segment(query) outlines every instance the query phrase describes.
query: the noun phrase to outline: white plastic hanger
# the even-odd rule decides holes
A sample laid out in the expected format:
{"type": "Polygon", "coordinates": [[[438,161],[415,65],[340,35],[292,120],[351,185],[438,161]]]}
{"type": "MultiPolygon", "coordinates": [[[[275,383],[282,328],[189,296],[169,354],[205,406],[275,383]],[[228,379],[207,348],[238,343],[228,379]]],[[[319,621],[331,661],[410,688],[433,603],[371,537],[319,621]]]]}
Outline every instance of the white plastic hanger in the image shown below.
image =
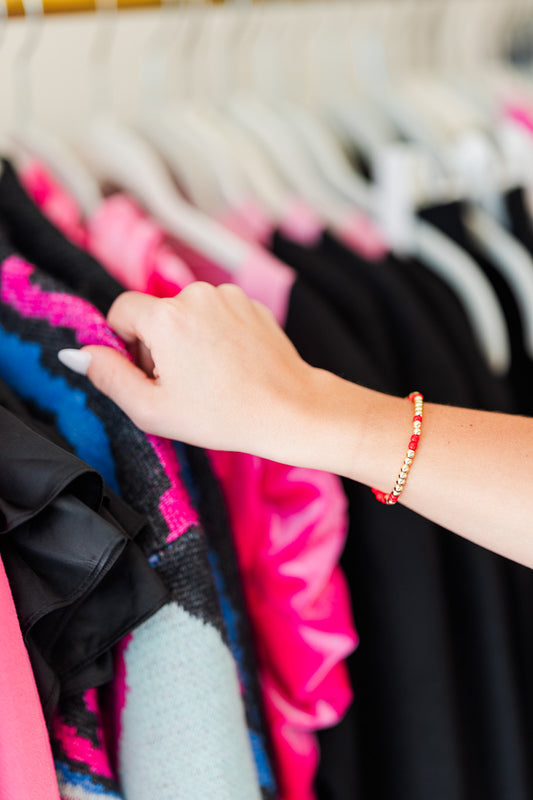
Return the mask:
{"type": "MultiPolygon", "coordinates": [[[[179,17],[171,7],[163,5],[155,32],[150,38],[139,59],[141,91],[134,124],[136,129],[163,157],[169,169],[186,195],[198,209],[209,212],[221,202],[219,198],[218,175],[211,166],[208,152],[202,152],[201,144],[188,132],[184,119],[184,107],[188,102],[188,98],[180,98],[179,106],[171,108],[169,100],[169,63],[177,42],[183,37],[183,27],[187,28],[189,34],[193,33],[187,23],[185,8],[181,9],[179,17]]],[[[190,44],[183,59],[190,58],[190,44]]],[[[185,66],[184,60],[175,72],[180,72],[185,66]]],[[[191,65],[187,64],[188,70],[192,75],[191,65]]]]}
{"type": "Polygon", "coordinates": [[[474,260],[451,239],[429,224],[416,216],[416,197],[408,192],[414,188],[413,171],[416,167],[415,155],[407,145],[394,144],[377,160],[376,181],[377,217],[393,248],[398,254],[416,257],[426,266],[442,278],[456,293],[467,313],[480,348],[490,368],[497,374],[506,374],[510,365],[510,343],[504,315],[493,287],[474,260]]]}
{"type": "Polygon", "coordinates": [[[255,97],[233,96],[228,103],[228,108],[234,119],[244,127],[264,148],[281,173],[290,184],[293,191],[318,213],[329,227],[335,231],[342,231],[348,219],[354,211],[353,206],[329,186],[322,178],[294,135],[288,134],[286,125],[277,114],[258,101],[255,97]]]}
{"type": "Polygon", "coordinates": [[[343,15],[333,23],[323,19],[323,24],[317,27],[312,44],[312,59],[311,63],[314,67],[309,79],[312,83],[315,106],[338,136],[340,140],[352,144],[371,163],[376,151],[395,139],[394,129],[378,109],[375,104],[362,96],[355,82],[349,65],[350,51],[347,32],[353,28],[361,34],[367,24],[361,12],[368,6],[364,4],[354,6],[355,21],[351,13],[343,15]]]}
{"type": "MultiPolygon", "coordinates": [[[[492,286],[474,261],[452,241],[443,234],[416,217],[418,175],[420,166],[424,160],[415,148],[410,154],[406,148],[405,155],[395,158],[394,143],[389,141],[388,145],[377,148],[374,160],[379,177],[376,199],[376,213],[386,237],[400,253],[409,253],[418,258],[450,284],[457,293],[469,315],[479,343],[490,367],[498,374],[506,373],[510,364],[510,348],[508,334],[502,310],[492,286]]],[[[370,58],[374,63],[373,72],[379,74],[380,68],[375,68],[381,57],[379,38],[375,37],[376,48],[370,58]]],[[[450,190],[445,181],[437,191],[445,195],[450,190]]],[[[436,183],[438,173],[431,172],[429,181],[430,185],[436,183]]],[[[387,66],[382,64],[383,81],[387,80],[387,66]]],[[[398,122],[397,115],[392,115],[393,121],[398,122]]],[[[407,120],[411,112],[407,111],[407,120]]]]}
{"type": "Polygon", "coordinates": [[[504,375],[508,372],[511,360],[509,335],[505,318],[497,296],[491,284],[471,257],[450,239],[425,221],[418,220],[413,245],[412,254],[417,257],[454,289],[464,306],[481,350],[489,366],[496,375],[504,375]]]}
{"type": "Polygon", "coordinates": [[[172,234],[231,273],[236,273],[248,259],[250,246],[195,209],[179,196],[174,183],[165,166],[151,147],[131,130],[110,118],[102,118],[92,123],[81,144],[83,154],[100,179],[128,192],[172,234]]]}
{"type": "Polygon", "coordinates": [[[167,168],[152,147],[132,130],[108,114],[102,114],[90,124],[79,141],[80,150],[100,181],[109,183],[128,192],[173,235],[230,273],[236,273],[251,258],[252,247],[189,205],[178,193],[167,168]]]}
{"type": "Polygon", "coordinates": [[[283,112],[300,136],[302,141],[307,147],[323,177],[336,191],[341,196],[351,203],[358,209],[369,213],[373,212],[373,202],[372,191],[368,183],[357,174],[341,150],[334,136],[316,115],[312,114],[306,109],[291,104],[283,107],[283,112]]]}
{"type": "Polygon", "coordinates": [[[286,180],[267,152],[248,131],[224,110],[227,98],[236,92],[251,88],[248,84],[250,73],[251,32],[256,24],[257,9],[252,6],[235,5],[231,9],[234,16],[232,23],[232,38],[215,38],[212,49],[220,54],[218,59],[214,59],[217,64],[218,86],[222,91],[212,98],[213,102],[198,103],[194,108],[195,123],[207,124],[210,129],[210,137],[217,139],[231,155],[232,163],[239,163],[247,182],[260,206],[266,210],[274,222],[285,219],[287,211],[294,206],[296,199],[286,180]],[[224,52],[221,42],[229,49],[224,52]],[[218,67],[224,63],[224,70],[218,67]],[[229,69],[230,63],[234,69],[229,69]]]}
{"type": "Polygon", "coordinates": [[[497,267],[509,284],[519,308],[524,329],[525,345],[528,354],[533,358],[533,259],[525,247],[482,210],[472,206],[465,214],[465,222],[468,229],[474,238],[478,246],[497,267]]]}
{"type": "Polygon", "coordinates": [[[276,38],[288,21],[284,14],[287,10],[286,6],[276,18],[274,11],[261,10],[262,25],[250,30],[247,44],[251,60],[246,73],[253,82],[253,91],[242,91],[231,96],[225,107],[227,111],[264,149],[281,174],[289,184],[293,192],[298,195],[324,219],[325,223],[336,230],[344,228],[347,217],[353,213],[353,208],[323,177],[292,127],[282,115],[270,107],[264,100],[265,95],[272,96],[272,89],[279,84],[279,77],[275,70],[279,53],[276,48],[276,38]]]}
{"type": "Polygon", "coordinates": [[[304,20],[295,8],[291,8],[291,14],[285,18],[276,37],[267,29],[263,38],[263,47],[255,51],[255,65],[256,83],[260,88],[264,105],[278,115],[286,125],[287,136],[295,137],[296,144],[304,148],[309,160],[322,180],[338,197],[353,204],[354,209],[369,212],[372,206],[371,192],[367,183],[356,171],[342,151],[334,135],[318,114],[313,99],[314,91],[310,77],[313,73],[314,43],[317,28],[327,24],[321,7],[316,13],[310,12],[304,20]],[[294,60],[294,43],[297,37],[300,44],[299,58],[294,60]]]}
{"type": "Polygon", "coordinates": [[[97,184],[87,170],[63,140],[37,125],[33,112],[31,71],[32,60],[40,39],[44,17],[42,0],[21,0],[26,16],[27,33],[14,62],[14,76],[16,81],[14,123],[10,138],[14,159],[20,165],[30,159],[37,159],[45,164],[58,181],[74,196],[83,214],[90,214],[100,201],[100,192],[97,184]]]}
{"type": "Polygon", "coordinates": [[[270,77],[263,91],[263,102],[287,122],[287,131],[296,135],[297,143],[304,147],[321,178],[338,196],[352,203],[355,209],[368,212],[372,210],[372,194],[367,181],[357,174],[354,168],[346,157],[334,135],[317,112],[316,104],[313,100],[314,91],[310,77],[313,73],[312,63],[315,56],[314,43],[317,28],[327,24],[321,8],[320,15],[309,13],[304,26],[301,17],[296,10],[284,23],[280,37],[276,39],[278,54],[277,64],[278,72],[276,80],[273,66],[268,70],[267,62],[273,58],[272,46],[263,48],[262,57],[257,59],[256,67],[258,78],[267,73],[270,77]],[[294,42],[297,34],[302,44],[299,57],[296,61],[300,66],[296,71],[294,64],[294,42]]]}
{"type": "MultiPolygon", "coordinates": [[[[144,99],[140,104],[138,127],[162,155],[172,172],[185,187],[197,207],[210,214],[220,213],[224,208],[243,207],[250,199],[250,192],[240,167],[222,137],[216,135],[208,121],[199,114],[197,109],[213,104],[212,86],[206,86],[198,77],[190,81],[187,92],[182,84],[180,97],[162,89],[170,84],[169,60],[176,43],[175,25],[163,15],[157,34],[140,62],[145,64],[144,99]],[[159,69],[154,69],[153,63],[159,63],[159,69]],[[194,86],[195,97],[191,91],[194,86]]],[[[221,20],[216,13],[210,13],[209,17],[205,16],[195,46],[186,53],[187,62],[181,59],[176,72],[183,73],[186,69],[192,77],[202,71],[212,79],[213,73],[220,82],[226,59],[217,55],[229,33],[228,25],[215,24],[221,20]],[[214,63],[211,70],[206,69],[205,62],[210,60],[214,63]]]]}

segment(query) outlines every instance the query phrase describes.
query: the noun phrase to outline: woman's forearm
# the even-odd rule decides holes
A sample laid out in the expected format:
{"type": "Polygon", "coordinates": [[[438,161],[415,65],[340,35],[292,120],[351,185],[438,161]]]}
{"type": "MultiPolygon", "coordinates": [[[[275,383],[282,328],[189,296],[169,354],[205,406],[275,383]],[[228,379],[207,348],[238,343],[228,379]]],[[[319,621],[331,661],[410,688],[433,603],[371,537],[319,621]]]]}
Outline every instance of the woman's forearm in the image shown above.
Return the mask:
{"type": "MultiPolygon", "coordinates": [[[[400,502],[420,514],[480,545],[533,568],[533,420],[524,417],[443,406],[425,403],[421,439],[400,502]]],[[[412,405],[408,399],[391,397],[350,383],[330,374],[317,372],[315,379],[319,388],[314,396],[321,398],[314,410],[314,423],[308,428],[315,458],[310,457],[308,465],[329,470],[385,491],[392,489],[405,454],[411,431],[412,405]]]]}

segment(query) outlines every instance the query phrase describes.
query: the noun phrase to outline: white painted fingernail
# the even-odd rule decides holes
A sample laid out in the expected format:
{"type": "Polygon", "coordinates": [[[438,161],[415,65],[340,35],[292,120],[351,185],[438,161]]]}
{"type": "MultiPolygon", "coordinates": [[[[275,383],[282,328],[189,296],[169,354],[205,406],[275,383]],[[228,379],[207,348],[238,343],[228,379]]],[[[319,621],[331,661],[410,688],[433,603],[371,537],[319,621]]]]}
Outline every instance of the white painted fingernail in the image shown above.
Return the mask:
{"type": "Polygon", "coordinates": [[[60,362],[75,372],[82,375],[86,375],[91,361],[92,356],[89,352],[75,349],[62,349],[56,354],[60,362]]]}

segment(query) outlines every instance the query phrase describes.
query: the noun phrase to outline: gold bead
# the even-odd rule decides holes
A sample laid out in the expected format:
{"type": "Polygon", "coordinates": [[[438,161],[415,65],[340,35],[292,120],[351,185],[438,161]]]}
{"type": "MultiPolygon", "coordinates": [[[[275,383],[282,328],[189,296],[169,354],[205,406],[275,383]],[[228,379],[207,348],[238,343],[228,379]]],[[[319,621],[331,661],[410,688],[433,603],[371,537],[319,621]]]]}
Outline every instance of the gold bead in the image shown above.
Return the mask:
{"type": "Polygon", "coordinates": [[[411,449],[410,448],[407,452],[407,456],[405,461],[407,464],[407,458],[411,459],[411,462],[409,463],[412,463],[412,460],[415,456],[415,451],[411,449]]]}
{"type": "Polygon", "coordinates": [[[405,466],[409,466],[411,465],[413,460],[411,457],[407,456],[404,460],[404,464],[405,466]]]}

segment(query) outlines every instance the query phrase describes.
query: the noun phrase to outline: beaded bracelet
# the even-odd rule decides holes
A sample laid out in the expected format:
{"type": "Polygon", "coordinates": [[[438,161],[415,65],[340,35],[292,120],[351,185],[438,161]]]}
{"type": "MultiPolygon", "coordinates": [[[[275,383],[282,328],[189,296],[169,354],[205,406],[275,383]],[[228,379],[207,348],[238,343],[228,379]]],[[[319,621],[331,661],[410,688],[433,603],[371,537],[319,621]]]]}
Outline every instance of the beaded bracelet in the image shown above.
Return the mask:
{"type": "Polygon", "coordinates": [[[406,455],[394,487],[392,491],[387,494],[372,487],[372,491],[378,501],[388,505],[393,505],[397,503],[400,495],[405,486],[409,471],[414,460],[421,433],[421,428],[423,413],[423,395],[417,391],[409,393],[408,398],[414,403],[415,409],[412,422],[413,428],[406,455]]]}

